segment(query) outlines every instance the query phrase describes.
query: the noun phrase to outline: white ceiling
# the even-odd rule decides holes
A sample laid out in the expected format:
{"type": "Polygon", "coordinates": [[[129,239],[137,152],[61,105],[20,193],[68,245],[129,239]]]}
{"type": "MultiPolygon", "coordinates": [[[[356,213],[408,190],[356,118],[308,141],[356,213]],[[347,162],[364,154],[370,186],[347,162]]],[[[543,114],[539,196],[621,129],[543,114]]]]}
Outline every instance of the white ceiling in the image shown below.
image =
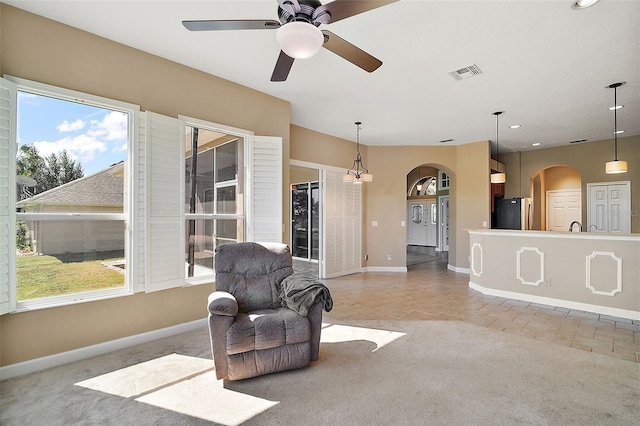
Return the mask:
{"type": "Polygon", "coordinates": [[[195,19],[278,19],[276,0],[244,1],[38,1],[12,0],[2,2],[238,83],[291,102],[293,124],[355,141],[355,121],[362,121],[361,142],[366,145],[439,145],[438,141],[453,138],[454,145],[496,138],[495,110],[504,110],[500,120],[500,151],[529,150],[536,141],[547,147],[562,145],[583,137],[593,141],[613,138],[613,90],[604,87],[619,80],[628,82],[618,90],[618,103],[626,106],[618,112],[618,128],[626,131],[621,137],[640,135],[640,1],[604,0],[585,10],[572,10],[572,0],[522,1],[401,1],[331,24],[322,26],[384,61],[381,68],[369,74],[323,48],[314,58],[295,61],[287,82],[269,82],[279,51],[274,31],[188,32],[180,21],[195,19]],[[448,73],[475,63],[483,74],[458,82],[448,73]],[[521,129],[508,129],[511,124],[521,124],[521,129]]]}

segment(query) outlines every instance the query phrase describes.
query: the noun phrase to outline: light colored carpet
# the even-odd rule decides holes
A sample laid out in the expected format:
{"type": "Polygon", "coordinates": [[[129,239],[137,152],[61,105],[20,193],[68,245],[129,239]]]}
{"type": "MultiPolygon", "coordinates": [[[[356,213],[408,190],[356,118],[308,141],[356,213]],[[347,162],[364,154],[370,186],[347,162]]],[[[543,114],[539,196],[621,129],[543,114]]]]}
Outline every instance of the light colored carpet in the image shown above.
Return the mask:
{"type": "Polygon", "coordinates": [[[325,325],[320,360],[308,368],[235,382],[216,381],[210,360],[208,331],[203,329],[26,376],[0,382],[0,425],[206,425],[210,424],[289,425],[311,424],[318,425],[457,425],[470,424],[503,425],[519,424],[552,425],[637,425],[640,417],[640,366],[632,362],[510,335],[465,323],[450,321],[391,322],[369,321],[325,325]]]}

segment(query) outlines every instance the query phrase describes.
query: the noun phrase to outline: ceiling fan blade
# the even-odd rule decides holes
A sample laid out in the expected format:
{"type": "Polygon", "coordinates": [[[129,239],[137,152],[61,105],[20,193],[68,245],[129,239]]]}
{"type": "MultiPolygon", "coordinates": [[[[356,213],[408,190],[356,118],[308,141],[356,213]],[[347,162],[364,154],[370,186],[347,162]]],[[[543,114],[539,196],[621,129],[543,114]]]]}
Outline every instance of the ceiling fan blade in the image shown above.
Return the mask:
{"type": "Polygon", "coordinates": [[[334,0],[334,1],[318,7],[314,13],[314,17],[319,15],[326,10],[331,15],[330,24],[346,18],[392,3],[399,1],[397,0],[365,0],[361,1],[347,0],[334,0]]]}
{"type": "Polygon", "coordinates": [[[281,51],[275,66],[271,79],[272,82],[279,82],[286,81],[287,78],[294,61],[294,58],[290,57],[282,51],[281,51]]]}
{"type": "Polygon", "coordinates": [[[281,23],[275,20],[186,20],[181,22],[187,30],[194,31],[208,31],[231,30],[241,30],[264,29],[276,29],[280,27],[281,23]]]}
{"type": "Polygon", "coordinates": [[[332,52],[370,73],[374,71],[382,65],[382,61],[376,58],[352,44],[327,30],[321,30],[325,37],[325,41],[323,47],[332,52]]]}

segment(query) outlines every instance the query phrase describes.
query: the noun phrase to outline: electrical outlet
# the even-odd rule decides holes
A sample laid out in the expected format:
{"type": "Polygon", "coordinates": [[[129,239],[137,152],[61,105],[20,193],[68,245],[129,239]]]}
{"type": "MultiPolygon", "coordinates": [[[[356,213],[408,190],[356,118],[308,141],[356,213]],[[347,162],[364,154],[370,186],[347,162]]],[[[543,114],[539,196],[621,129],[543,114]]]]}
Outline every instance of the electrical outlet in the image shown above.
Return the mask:
{"type": "Polygon", "coordinates": [[[391,255],[392,254],[388,254],[387,259],[389,261],[391,261],[392,260],[391,255]]]}
{"type": "Polygon", "coordinates": [[[364,260],[367,261],[368,261],[368,254],[365,254],[364,256],[364,260]]]}

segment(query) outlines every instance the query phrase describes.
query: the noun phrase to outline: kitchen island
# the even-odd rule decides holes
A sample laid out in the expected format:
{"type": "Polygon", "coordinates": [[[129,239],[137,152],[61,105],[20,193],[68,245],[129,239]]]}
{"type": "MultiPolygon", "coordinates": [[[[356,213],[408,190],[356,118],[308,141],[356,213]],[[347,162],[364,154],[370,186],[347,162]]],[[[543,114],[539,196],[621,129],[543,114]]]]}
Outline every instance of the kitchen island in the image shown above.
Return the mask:
{"type": "Polygon", "coordinates": [[[609,234],[582,232],[559,232],[480,229],[470,231],[470,287],[484,294],[585,311],[640,321],[640,234],[609,234]]]}

